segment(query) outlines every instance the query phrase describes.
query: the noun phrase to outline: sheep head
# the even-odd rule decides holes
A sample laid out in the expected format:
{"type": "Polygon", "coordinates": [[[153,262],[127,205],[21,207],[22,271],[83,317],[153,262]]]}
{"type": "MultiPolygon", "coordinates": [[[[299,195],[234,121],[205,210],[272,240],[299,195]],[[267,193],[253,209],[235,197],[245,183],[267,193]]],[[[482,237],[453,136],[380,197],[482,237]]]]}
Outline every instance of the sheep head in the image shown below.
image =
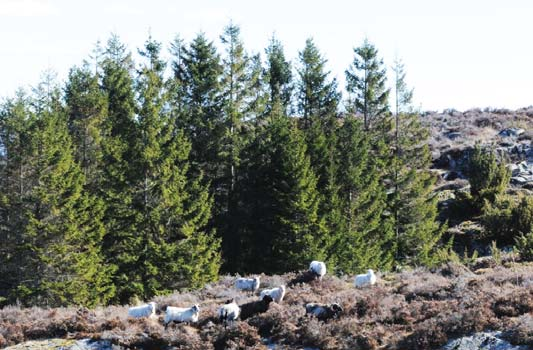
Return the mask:
{"type": "Polygon", "coordinates": [[[272,302],[273,302],[273,298],[269,295],[265,295],[264,297],[263,295],[262,301],[268,305],[272,302]]]}

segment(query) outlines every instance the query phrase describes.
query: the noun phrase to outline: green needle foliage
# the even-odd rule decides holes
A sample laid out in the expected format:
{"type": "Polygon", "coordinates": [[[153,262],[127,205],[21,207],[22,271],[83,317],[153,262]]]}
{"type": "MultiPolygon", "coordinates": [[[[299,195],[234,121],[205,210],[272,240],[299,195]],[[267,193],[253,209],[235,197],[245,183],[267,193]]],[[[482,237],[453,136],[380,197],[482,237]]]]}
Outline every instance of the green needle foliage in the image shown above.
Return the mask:
{"type": "Polygon", "coordinates": [[[240,184],[241,216],[245,221],[240,230],[242,246],[247,248],[242,253],[246,262],[246,269],[251,272],[262,271],[272,273],[307,267],[310,260],[324,258],[323,244],[327,233],[323,222],[318,215],[319,194],[316,188],[317,179],[311,168],[302,133],[291,119],[283,114],[281,105],[277,104],[269,116],[269,123],[260,133],[255,142],[247,149],[249,162],[244,169],[245,176],[240,184]]]}
{"type": "MultiPolygon", "coordinates": [[[[445,226],[438,223],[427,134],[411,105],[412,91],[406,87],[404,66],[398,61],[395,67],[396,115],[389,112],[386,70],[376,48],[367,41],[354,50],[354,60],[346,72],[348,98],[346,108],[339,106],[342,94],[327,68],[327,61],[312,39],[307,39],[293,70],[280,41],[272,36],[264,55],[247,53],[239,27],[230,22],[221,35],[221,50],[201,32],[189,43],[177,36],[170,46],[171,59],[165,61],[161,44],[150,37],[138,54],[138,62],[114,34],[102,50],[98,45],[91,60],[71,69],[65,85],[59,88],[49,74],[31,94],[20,92],[14,98],[5,100],[0,107],[0,275],[0,301],[27,305],[83,305],[91,307],[110,303],[126,303],[203,285],[218,278],[219,271],[231,273],[282,273],[306,268],[311,260],[325,260],[330,272],[359,273],[369,268],[387,270],[396,264],[433,265],[445,226]]],[[[507,170],[489,153],[475,149],[471,167],[472,201],[479,212],[485,207],[485,223],[500,227],[497,215],[504,213],[509,228],[508,241],[516,239],[526,259],[530,250],[531,203],[496,203],[510,179],[507,170]]]]}
{"type": "Polygon", "coordinates": [[[350,67],[346,71],[347,91],[351,94],[349,102],[349,109],[354,113],[358,113],[363,114],[365,130],[371,130],[381,123],[379,119],[384,117],[387,113],[389,109],[388,101],[390,89],[386,88],[386,70],[383,63],[383,60],[378,57],[378,52],[374,45],[366,39],[360,47],[354,49],[355,57],[350,67]]]}
{"type": "Polygon", "coordinates": [[[6,188],[7,208],[15,221],[21,224],[19,233],[14,240],[20,243],[12,257],[19,266],[15,267],[17,284],[13,284],[9,296],[27,305],[37,304],[48,305],[80,304],[91,306],[107,303],[113,297],[115,289],[111,282],[113,267],[105,265],[100,243],[104,233],[103,218],[103,203],[84,190],[85,178],[80,167],[74,160],[74,150],[67,126],[67,116],[59,100],[59,89],[53,85],[53,80],[47,79],[35,90],[34,112],[24,117],[25,107],[14,105],[13,113],[5,115],[5,122],[16,130],[17,119],[24,118],[29,127],[19,131],[18,137],[23,136],[28,142],[19,156],[18,170],[24,169],[24,163],[32,169],[24,174],[24,180],[19,171],[19,187],[17,192],[12,192],[15,188],[6,188]],[[13,124],[6,119],[15,119],[13,124]],[[12,211],[17,206],[19,211],[12,211]]]}
{"type": "Polygon", "coordinates": [[[370,138],[361,122],[353,117],[344,119],[344,123],[339,132],[339,146],[341,158],[339,162],[339,174],[341,215],[340,230],[336,252],[339,269],[347,273],[362,272],[369,268],[379,268],[386,269],[390,268],[393,260],[394,244],[393,238],[392,221],[386,214],[386,191],[381,181],[379,163],[371,154],[370,138]]]}

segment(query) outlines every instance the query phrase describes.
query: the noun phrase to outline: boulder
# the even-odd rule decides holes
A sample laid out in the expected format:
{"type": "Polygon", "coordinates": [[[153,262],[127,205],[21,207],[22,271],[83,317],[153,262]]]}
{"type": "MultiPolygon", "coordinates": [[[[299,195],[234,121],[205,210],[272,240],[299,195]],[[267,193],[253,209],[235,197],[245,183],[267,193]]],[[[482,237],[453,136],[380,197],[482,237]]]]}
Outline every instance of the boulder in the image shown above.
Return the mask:
{"type": "Polygon", "coordinates": [[[451,140],[455,140],[463,136],[461,132],[452,131],[445,134],[445,136],[451,140]]]}
{"type": "Polygon", "coordinates": [[[525,130],[521,128],[508,128],[501,130],[498,135],[501,137],[512,137],[516,138],[517,137],[525,132],[525,130]]]}
{"type": "Polygon", "coordinates": [[[456,339],[451,341],[442,348],[444,350],[525,350],[530,348],[527,346],[514,346],[501,338],[501,332],[482,332],[456,339]]]}

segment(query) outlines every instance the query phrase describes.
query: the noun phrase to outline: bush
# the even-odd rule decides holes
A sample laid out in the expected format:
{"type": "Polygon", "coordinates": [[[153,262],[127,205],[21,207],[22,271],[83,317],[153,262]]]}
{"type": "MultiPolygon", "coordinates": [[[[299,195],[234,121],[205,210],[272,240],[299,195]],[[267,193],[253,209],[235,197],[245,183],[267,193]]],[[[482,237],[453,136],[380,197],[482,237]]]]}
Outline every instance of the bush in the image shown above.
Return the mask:
{"type": "Polygon", "coordinates": [[[498,195],[502,194],[507,187],[511,176],[510,170],[505,166],[504,162],[497,162],[495,153],[491,150],[484,150],[478,145],[476,145],[469,161],[468,170],[469,179],[471,186],[470,190],[474,206],[480,211],[486,201],[493,203],[498,195]]]}
{"type": "Polygon", "coordinates": [[[516,241],[518,237],[526,235],[533,230],[533,198],[525,196],[518,200],[515,200],[509,196],[497,196],[493,204],[486,202],[483,211],[481,219],[483,225],[486,231],[487,238],[495,240],[501,244],[511,244],[516,241]]]}
{"type": "Polygon", "coordinates": [[[533,261],[533,231],[532,231],[528,234],[517,237],[516,242],[516,247],[519,253],[522,260],[533,261]]]}

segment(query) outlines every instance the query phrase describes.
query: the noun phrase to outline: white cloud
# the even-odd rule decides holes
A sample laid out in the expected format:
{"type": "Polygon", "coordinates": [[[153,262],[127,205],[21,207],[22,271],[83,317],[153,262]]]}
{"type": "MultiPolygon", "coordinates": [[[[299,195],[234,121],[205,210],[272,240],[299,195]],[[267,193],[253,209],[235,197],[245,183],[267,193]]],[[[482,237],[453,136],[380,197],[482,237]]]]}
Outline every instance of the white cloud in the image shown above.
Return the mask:
{"type": "Polygon", "coordinates": [[[54,15],[58,14],[58,9],[48,0],[0,0],[0,17],[42,17],[47,16],[54,15]]]}

